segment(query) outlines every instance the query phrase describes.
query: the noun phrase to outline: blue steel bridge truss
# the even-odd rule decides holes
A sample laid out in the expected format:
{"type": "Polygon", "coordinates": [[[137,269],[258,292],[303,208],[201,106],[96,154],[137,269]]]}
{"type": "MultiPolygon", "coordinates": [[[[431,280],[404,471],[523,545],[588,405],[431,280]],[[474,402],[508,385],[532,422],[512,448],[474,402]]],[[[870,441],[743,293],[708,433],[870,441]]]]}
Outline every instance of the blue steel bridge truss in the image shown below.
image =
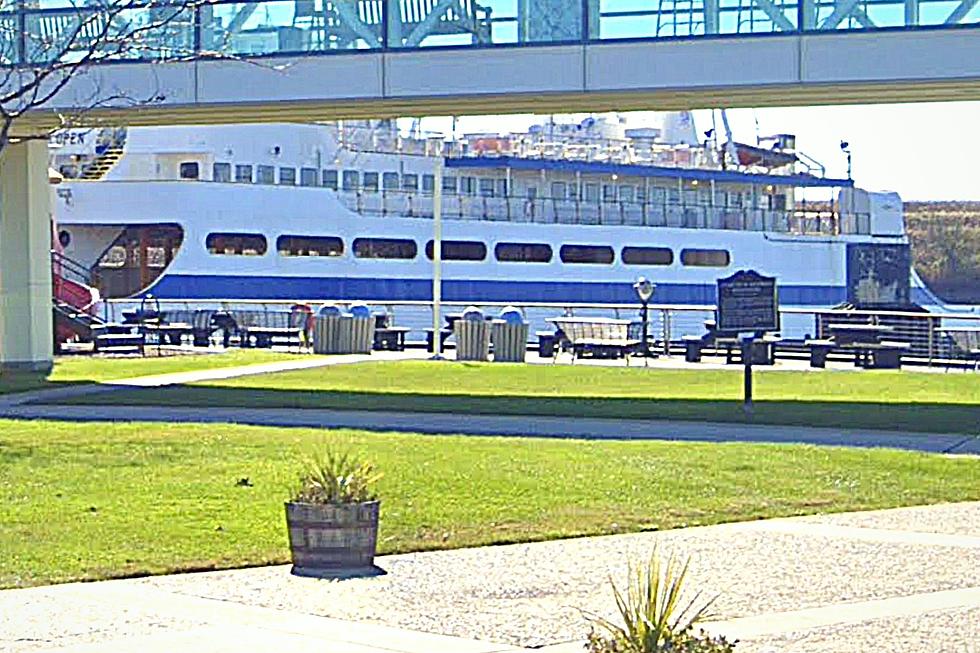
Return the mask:
{"type": "Polygon", "coordinates": [[[132,60],[160,60],[211,55],[241,57],[397,50],[432,47],[480,47],[559,44],[623,40],[736,37],[749,35],[868,30],[977,29],[980,25],[980,0],[298,0],[149,2],[141,0],[0,0],[0,65],[29,65],[52,60],[68,61],[83,54],[93,43],[105,43],[99,61],[132,60]],[[137,38],[124,43],[111,39],[112,34],[132,34],[136,28],[137,38]]]}

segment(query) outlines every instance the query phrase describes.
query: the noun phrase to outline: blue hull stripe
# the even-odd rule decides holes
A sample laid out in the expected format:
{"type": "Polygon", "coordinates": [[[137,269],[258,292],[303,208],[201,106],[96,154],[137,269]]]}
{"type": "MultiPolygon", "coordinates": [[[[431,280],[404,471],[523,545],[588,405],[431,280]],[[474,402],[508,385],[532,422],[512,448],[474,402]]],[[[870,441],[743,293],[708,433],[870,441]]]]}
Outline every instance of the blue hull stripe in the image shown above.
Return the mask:
{"type": "MultiPolygon", "coordinates": [[[[164,276],[150,291],[159,298],[188,299],[332,299],[342,300],[369,299],[388,301],[422,301],[431,299],[431,280],[382,278],[234,276],[169,274],[164,276]]],[[[450,301],[611,303],[633,303],[638,300],[630,283],[458,280],[450,279],[443,282],[443,300],[450,301]]],[[[844,302],[846,291],[843,286],[788,285],[779,287],[780,303],[803,306],[830,306],[844,302]]],[[[682,304],[711,304],[715,303],[716,285],[709,284],[658,283],[653,299],[655,303],[682,304]]]]}

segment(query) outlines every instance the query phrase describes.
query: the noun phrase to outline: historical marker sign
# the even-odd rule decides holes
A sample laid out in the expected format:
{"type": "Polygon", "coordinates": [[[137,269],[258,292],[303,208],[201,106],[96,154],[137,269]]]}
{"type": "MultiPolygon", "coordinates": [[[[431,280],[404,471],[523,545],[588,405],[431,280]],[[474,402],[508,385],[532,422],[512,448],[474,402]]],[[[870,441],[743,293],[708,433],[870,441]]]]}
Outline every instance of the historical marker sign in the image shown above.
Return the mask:
{"type": "Polygon", "coordinates": [[[779,320],[776,278],[764,276],[752,270],[741,270],[729,277],[717,280],[717,327],[719,331],[744,332],[779,331],[779,320]]]}

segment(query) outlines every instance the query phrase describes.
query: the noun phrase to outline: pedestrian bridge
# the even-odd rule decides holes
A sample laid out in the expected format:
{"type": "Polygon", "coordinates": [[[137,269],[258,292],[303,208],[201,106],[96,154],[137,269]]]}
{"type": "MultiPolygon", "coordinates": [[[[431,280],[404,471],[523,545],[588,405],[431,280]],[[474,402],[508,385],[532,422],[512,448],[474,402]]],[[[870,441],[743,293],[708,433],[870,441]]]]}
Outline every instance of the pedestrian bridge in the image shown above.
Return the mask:
{"type": "MultiPolygon", "coordinates": [[[[155,97],[154,102],[133,113],[131,102],[122,102],[126,124],[519,112],[551,112],[980,99],[980,2],[976,0],[271,0],[240,2],[217,0],[177,12],[170,4],[139,3],[110,22],[152,25],[171,10],[167,24],[148,29],[142,40],[67,87],[49,105],[66,109],[91,97],[93,88],[118,90],[120,95],[155,97]]],[[[28,65],[49,58],[71,59],[90,46],[89,31],[96,33],[98,8],[80,0],[3,0],[0,9],[1,58],[12,65],[28,65]]]]}

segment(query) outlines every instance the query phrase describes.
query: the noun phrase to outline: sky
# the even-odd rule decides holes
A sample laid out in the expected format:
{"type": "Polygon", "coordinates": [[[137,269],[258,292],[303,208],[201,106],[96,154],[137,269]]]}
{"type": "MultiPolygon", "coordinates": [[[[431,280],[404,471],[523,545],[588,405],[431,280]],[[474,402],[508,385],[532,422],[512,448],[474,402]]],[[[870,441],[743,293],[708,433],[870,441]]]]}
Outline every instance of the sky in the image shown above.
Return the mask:
{"type": "MultiPolygon", "coordinates": [[[[846,157],[840,149],[840,141],[848,141],[852,155],[853,175],[856,185],[869,190],[891,190],[899,193],[903,200],[980,200],[980,102],[959,102],[750,109],[734,109],[726,112],[736,141],[754,145],[757,133],[763,136],[781,133],[797,135],[797,149],[827,166],[827,176],[846,178],[846,157]]],[[[524,131],[528,125],[543,120],[529,115],[460,117],[457,123],[457,133],[524,131]]],[[[659,117],[647,112],[626,113],[628,127],[659,124],[659,117]]],[[[451,132],[451,118],[427,118],[422,121],[423,131],[451,132]]],[[[712,127],[710,111],[694,111],[695,122],[700,135],[712,127]]]]}

